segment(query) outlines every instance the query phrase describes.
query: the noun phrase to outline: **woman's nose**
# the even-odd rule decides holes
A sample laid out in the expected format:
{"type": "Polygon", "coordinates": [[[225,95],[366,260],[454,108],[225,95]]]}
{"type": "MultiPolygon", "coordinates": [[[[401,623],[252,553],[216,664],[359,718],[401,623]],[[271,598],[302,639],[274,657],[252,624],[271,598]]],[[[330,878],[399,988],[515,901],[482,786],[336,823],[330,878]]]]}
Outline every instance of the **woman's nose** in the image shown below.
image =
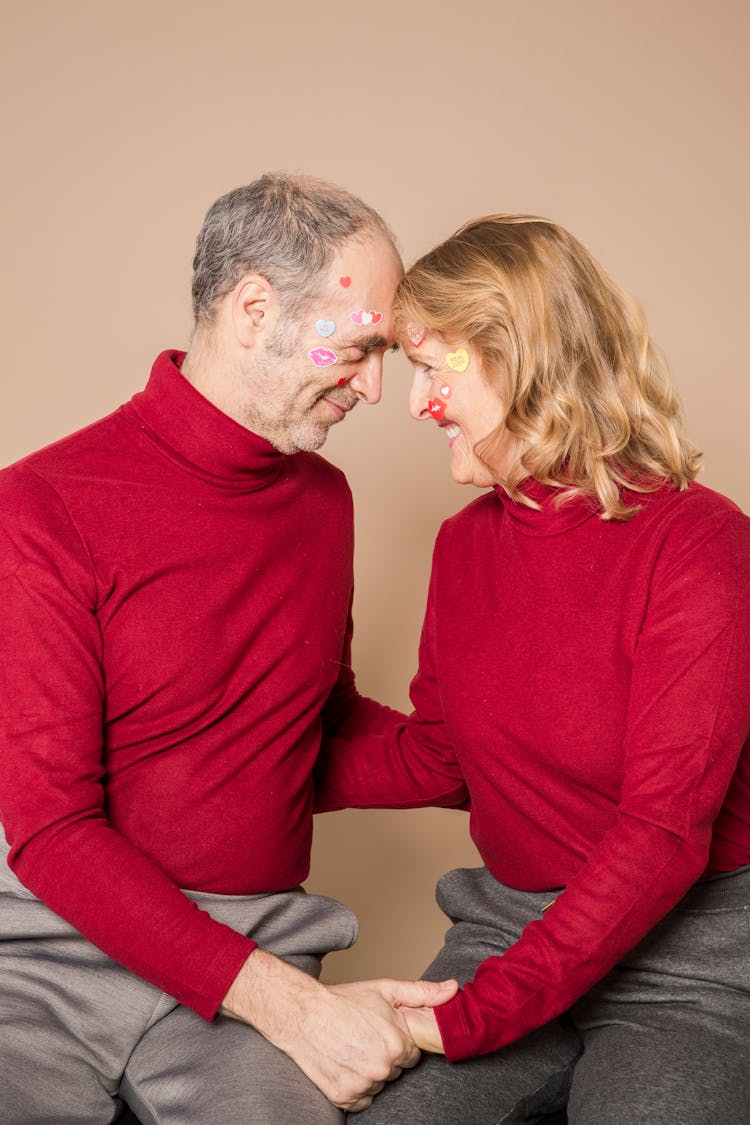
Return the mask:
{"type": "Polygon", "coordinates": [[[431,396],[431,380],[420,372],[415,372],[412,381],[409,397],[409,414],[415,420],[424,420],[432,416],[429,407],[431,396]]]}

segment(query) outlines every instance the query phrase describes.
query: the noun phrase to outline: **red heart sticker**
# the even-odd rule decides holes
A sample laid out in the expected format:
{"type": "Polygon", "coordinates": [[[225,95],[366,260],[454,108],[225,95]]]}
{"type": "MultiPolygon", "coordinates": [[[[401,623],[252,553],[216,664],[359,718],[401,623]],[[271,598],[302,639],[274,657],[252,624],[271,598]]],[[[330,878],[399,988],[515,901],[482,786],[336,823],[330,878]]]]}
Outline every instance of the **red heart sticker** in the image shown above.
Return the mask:
{"type": "Polygon", "coordinates": [[[341,286],[345,288],[349,288],[351,284],[351,276],[342,276],[339,280],[341,286]]]}
{"type": "Polygon", "coordinates": [[[370,311],[372,320],[372,324],[375,325],[379,323],[382,319],[383,313],[371,310],[370,311]]]}

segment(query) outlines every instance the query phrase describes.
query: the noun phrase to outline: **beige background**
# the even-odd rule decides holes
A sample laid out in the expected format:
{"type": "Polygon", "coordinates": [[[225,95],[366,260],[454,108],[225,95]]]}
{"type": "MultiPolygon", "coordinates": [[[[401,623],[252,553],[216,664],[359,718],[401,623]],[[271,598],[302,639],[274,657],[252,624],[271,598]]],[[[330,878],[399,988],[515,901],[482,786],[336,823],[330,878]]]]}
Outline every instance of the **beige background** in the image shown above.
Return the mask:
{"type": "MultiPolygon", "coordinates": [[[[0,36],[3,129],[2,348],[0,459],[5,463],[102,415],[142,386],[156,351],[188,342],[192,244],[206,208],[220,193],[269,169],[304,170],[339,182],[365,196],[393,224],[409,260],[470,217],[496,210],[535,211],[568,225],[646,306],[655,335],[671,360],[692,434],[707,453],[704,480],[750,508],[745,432],[750,396],[747,355],[748,39],[750,12],[746,0],[630,0],[464,0],[460,3],[411,2],[179,0],[2,0],[0,36]]],[[[405,413],[407,365],[390,358],[382,407],[360,410],[328,441],[327,454],[349,474],[357,507],[356,665],[363,691],[403,707],[415,659],[432,542],[440,521],[473,497],[448,480],[445,443],[434,427],[409,423],[405,413]]],[[[362,936],[357,948],[332,960],[328,975],[417,974],[439,941],[444,926],[432,901],[433,879],[451,865],[476,862],[462,813],[426,811],[411,813],[344,813],[318,819],[311,887],[348,901],[361,916],[362,936]]]]}

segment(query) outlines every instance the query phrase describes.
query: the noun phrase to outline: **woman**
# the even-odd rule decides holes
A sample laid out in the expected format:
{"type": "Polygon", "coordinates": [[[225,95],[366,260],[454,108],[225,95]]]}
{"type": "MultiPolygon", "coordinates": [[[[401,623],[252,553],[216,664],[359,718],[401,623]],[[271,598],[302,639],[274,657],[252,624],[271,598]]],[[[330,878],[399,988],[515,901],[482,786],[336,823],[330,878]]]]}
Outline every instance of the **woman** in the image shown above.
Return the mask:
{"type": "Polygon", "coordinates": [[[330,744],[321,769],[320,807],[454,805],[470,800],[472,836],[487,867],[449,873],[438,886],[438,900],[454,924],[426,977],[458,976],[465,987],[441,1009],[405,1014],[417,1044],[432,1055],[379,1096],[360,1121],[457,1122],[535,1121],[566,1104],[573,1123],[662,1122],[709,1125],[750,1120],[750,521],[727,499],[695,483],[699,458],[680,430],[676,400],[641,313],[570,234],[541,218],[496,215],[470,223],[411,267],[396,295],[400,338],[415,369],[409,408],[414,419],[436,419],[448,441],[451,473],[458,482],[493,488],[444,524],[437,541],[410,719],[391,737],[330,744]]]}

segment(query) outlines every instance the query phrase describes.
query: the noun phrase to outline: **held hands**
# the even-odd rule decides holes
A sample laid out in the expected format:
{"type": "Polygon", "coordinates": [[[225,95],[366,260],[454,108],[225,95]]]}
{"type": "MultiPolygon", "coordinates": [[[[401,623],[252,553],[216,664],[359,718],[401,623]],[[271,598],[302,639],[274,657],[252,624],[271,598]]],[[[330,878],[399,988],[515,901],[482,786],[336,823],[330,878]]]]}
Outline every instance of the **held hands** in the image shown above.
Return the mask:
{"type": "Polygon", "coordinates": [[[422,1051],[444,1054],[444,1049],[436,1017],[431,1007],[414,1008],[403,1009],[403,1015],[410,1034],[416,1046],[422,1051]]]}
{"type": "MultiPolygon", "coordinates": [[[[455,980],[441,983],[381,980],[326,986],[264,951],[256,950],[247,960],[223,1001],[221,1012],[254,1025],[268,1040],[287,1053],[336,1107],[356,1112],[367,1107],[386,1083],[398,1077],[404,1069],[415,1065],[420,1056],[407,1019],[416,1013],[420,1029],[431,1008],[450,999],[458,989],[455,980]]],[[[434,1034],[442,1051],[436,1023],[434,1034]]]]}

